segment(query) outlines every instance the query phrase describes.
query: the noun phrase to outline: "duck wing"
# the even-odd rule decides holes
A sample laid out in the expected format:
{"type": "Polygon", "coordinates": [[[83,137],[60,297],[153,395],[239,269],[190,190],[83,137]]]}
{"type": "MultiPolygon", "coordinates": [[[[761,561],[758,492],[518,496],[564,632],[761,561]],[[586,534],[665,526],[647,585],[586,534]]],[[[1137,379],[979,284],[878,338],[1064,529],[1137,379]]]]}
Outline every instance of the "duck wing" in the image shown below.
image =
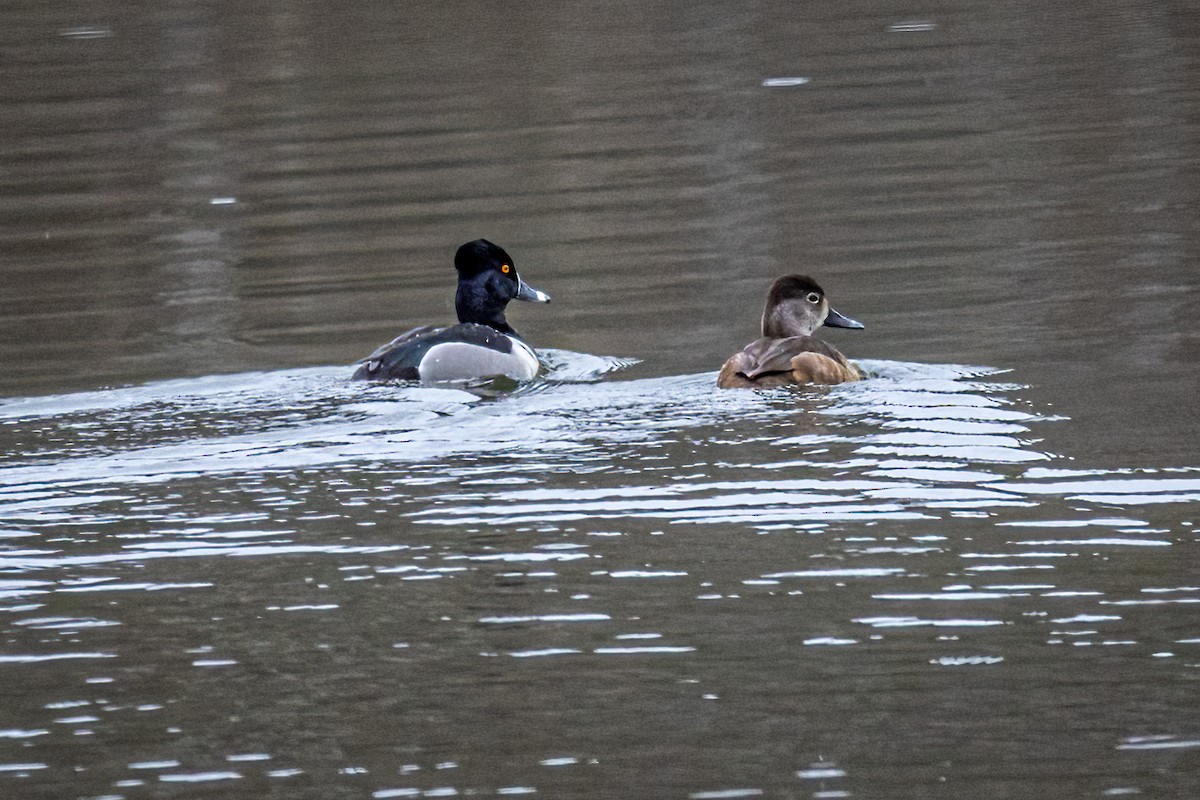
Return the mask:
{"type": "Polygon", "coordinates": [[[753,380],[765,374],[776,372],[789,372],[793,369],[792,360],[803,353],[813,353],[830,358],[842,365],[847,363],[846,359],[837,349],[823,341],[811,336],[799,336],[776,339],[764,337],[754,341],[733,358],[739,359],[738,372],[753,380]]]}
{"type": "Polygon", "coordinates": [[[389,351],[407,342],[414,340],[423,335],[445,329],[439,326],[427,325],[414,328],[398,336],[389,342],[380,346],[368,356],[355,363],[367,363],[378,359],[389,351]]]}
{"type": "Polygon", "coordinates": [[[395,379],[414,380],[419,378],[417,367],[425,351],[437,342],[438,335],[447,331],[447,327],[427,325],[413,328],[374,350],[369,356],[357,362],[359,367],[352,376],[352,380],[380,380],[395,379]]]}
{"type": "Polygon", "coordinates": [[[377,349],[369,356],[358,362],[359,366],[352,376],[352,380],[421,380],[420,368],[425,355],[436,345],[449,343],[468,344],[505,354],[513,352],[513,342],[507,335],[489,326],[476,323],[461,323],[449,327],[425,326],[412,329],[377,349]]]}

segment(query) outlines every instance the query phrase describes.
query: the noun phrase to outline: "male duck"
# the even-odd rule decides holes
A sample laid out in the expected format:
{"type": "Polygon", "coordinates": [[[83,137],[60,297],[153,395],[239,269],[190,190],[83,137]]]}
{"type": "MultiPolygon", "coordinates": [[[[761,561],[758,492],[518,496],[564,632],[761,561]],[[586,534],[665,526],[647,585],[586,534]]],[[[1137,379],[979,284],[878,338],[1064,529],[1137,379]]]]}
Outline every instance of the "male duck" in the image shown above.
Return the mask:
{"type": "Polygon", "coordinates": [[[513,260],[502,248],[481,238],[458,247],[455,258],[458,281],[455,303],[459,324],[447,327],[425,326],[412,329],[379,348],[361,362],[352,377],[356,380],[419,380],[425,383],[476,380],[504,376],[519,382],[529,381],[537,374],[539,363],[536,353],[505,320],[504,311],[509,301],[513,299],[545,303],[550,301],[550,296],[524,283],[517,273],[513,260]]]}
{"type": "Polygon", "coordinates": [[[830,306],[821,287],[808,276],[789,275],[778,278],[770,287],[762,319],[762,336],[728,359],[718,375],[717,383],[720,388],[772,387],[795,383],[835,384],[860,380],[864,374],[834,347],[813,336],[814,331],[822,326],[862,329],[864,325],[839,313],[830,306]]]}

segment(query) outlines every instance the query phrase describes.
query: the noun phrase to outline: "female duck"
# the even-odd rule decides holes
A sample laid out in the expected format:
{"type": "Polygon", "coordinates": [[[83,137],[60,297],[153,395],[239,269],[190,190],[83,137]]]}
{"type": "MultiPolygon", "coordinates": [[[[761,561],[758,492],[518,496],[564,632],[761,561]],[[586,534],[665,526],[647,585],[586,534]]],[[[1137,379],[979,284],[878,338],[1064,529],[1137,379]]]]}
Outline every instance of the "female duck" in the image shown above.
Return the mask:
{"type": "Polygon", "coordinates": [[[353,376],[354,380],[419,380],[425,383],[479,380],[503,376],[519,382],[529,381],[537,374],[539,363],[536,353],[505,320],[504,311],[509,301],[513,299],[545,303],[550,301],[550,296],[525,284],[518,275],[512,259],[501,247],[481,239],[459,246],[455,258],[458,281],[455,303],[459,324],[447,327],[425,326],[412,329],[379,348],[361,362],[353,376]]]}
{"type": "Polygon", "coordinates": [[[762,336],[728,359],[718,375],[717,383],[720,388],[772,387],[795,383],[835,384],[860,380],[864,374],[834,347],[813,336],[814,331],[822,326],[862,329],[864,325],[839,313],[830,306],[821,287],[808,276],[789,275],[777,279],[770,288],[762,318],[762,336]]]}

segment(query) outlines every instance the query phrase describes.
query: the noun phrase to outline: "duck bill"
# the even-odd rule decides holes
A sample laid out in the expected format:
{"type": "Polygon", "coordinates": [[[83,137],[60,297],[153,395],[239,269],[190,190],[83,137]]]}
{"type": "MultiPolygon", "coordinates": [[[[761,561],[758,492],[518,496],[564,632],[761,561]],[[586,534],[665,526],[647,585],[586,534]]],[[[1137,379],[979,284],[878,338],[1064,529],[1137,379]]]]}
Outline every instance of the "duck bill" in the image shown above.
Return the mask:
{"type": "Polygon", "coordinates": [[[828,314],[823,324],[830,327],[836,327],[852,329],[861,329],[865,328],[864,324],[860,322],[845,316],[834,309],[830,306],[828,314]]]}
{"type": "Polygon", "coordinates": [[[518,277],[518,291],[514,299],[533,302],[547,303],[551,301],[551,297],[547,294],[526,284],[523,280],[518,277]]]}

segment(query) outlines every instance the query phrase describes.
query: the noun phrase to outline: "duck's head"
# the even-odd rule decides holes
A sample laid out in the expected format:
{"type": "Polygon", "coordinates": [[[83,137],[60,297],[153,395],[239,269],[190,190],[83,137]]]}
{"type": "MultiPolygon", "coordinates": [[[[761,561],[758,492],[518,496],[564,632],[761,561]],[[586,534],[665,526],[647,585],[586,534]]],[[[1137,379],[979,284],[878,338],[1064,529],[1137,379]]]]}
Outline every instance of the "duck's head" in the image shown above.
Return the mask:
{"type": "Polygon", "coordinates": [[[480,239],[460,246],[455,254],[455,266],[458,273],[458,285],[455,301],[459,321],[485,324],[506,333],[515,333],[504,317],[505,308],[512,299],[546,303],[551,301],[549,295],[526,284],[517,273],[513,260],[504,249],[484,239],[480,239]]]}
{"type": "Polygon", "coordinates": [[[779,278],[773,283],[769,291],[762,319],[762,336],[769,338],[782,338],[810,335],[822,325],[841,328],[861,329],[865,327],[862,323],[842,315],[830,306],[823,290],[811,277],[798,275],[788,275],[779,278]]]}

